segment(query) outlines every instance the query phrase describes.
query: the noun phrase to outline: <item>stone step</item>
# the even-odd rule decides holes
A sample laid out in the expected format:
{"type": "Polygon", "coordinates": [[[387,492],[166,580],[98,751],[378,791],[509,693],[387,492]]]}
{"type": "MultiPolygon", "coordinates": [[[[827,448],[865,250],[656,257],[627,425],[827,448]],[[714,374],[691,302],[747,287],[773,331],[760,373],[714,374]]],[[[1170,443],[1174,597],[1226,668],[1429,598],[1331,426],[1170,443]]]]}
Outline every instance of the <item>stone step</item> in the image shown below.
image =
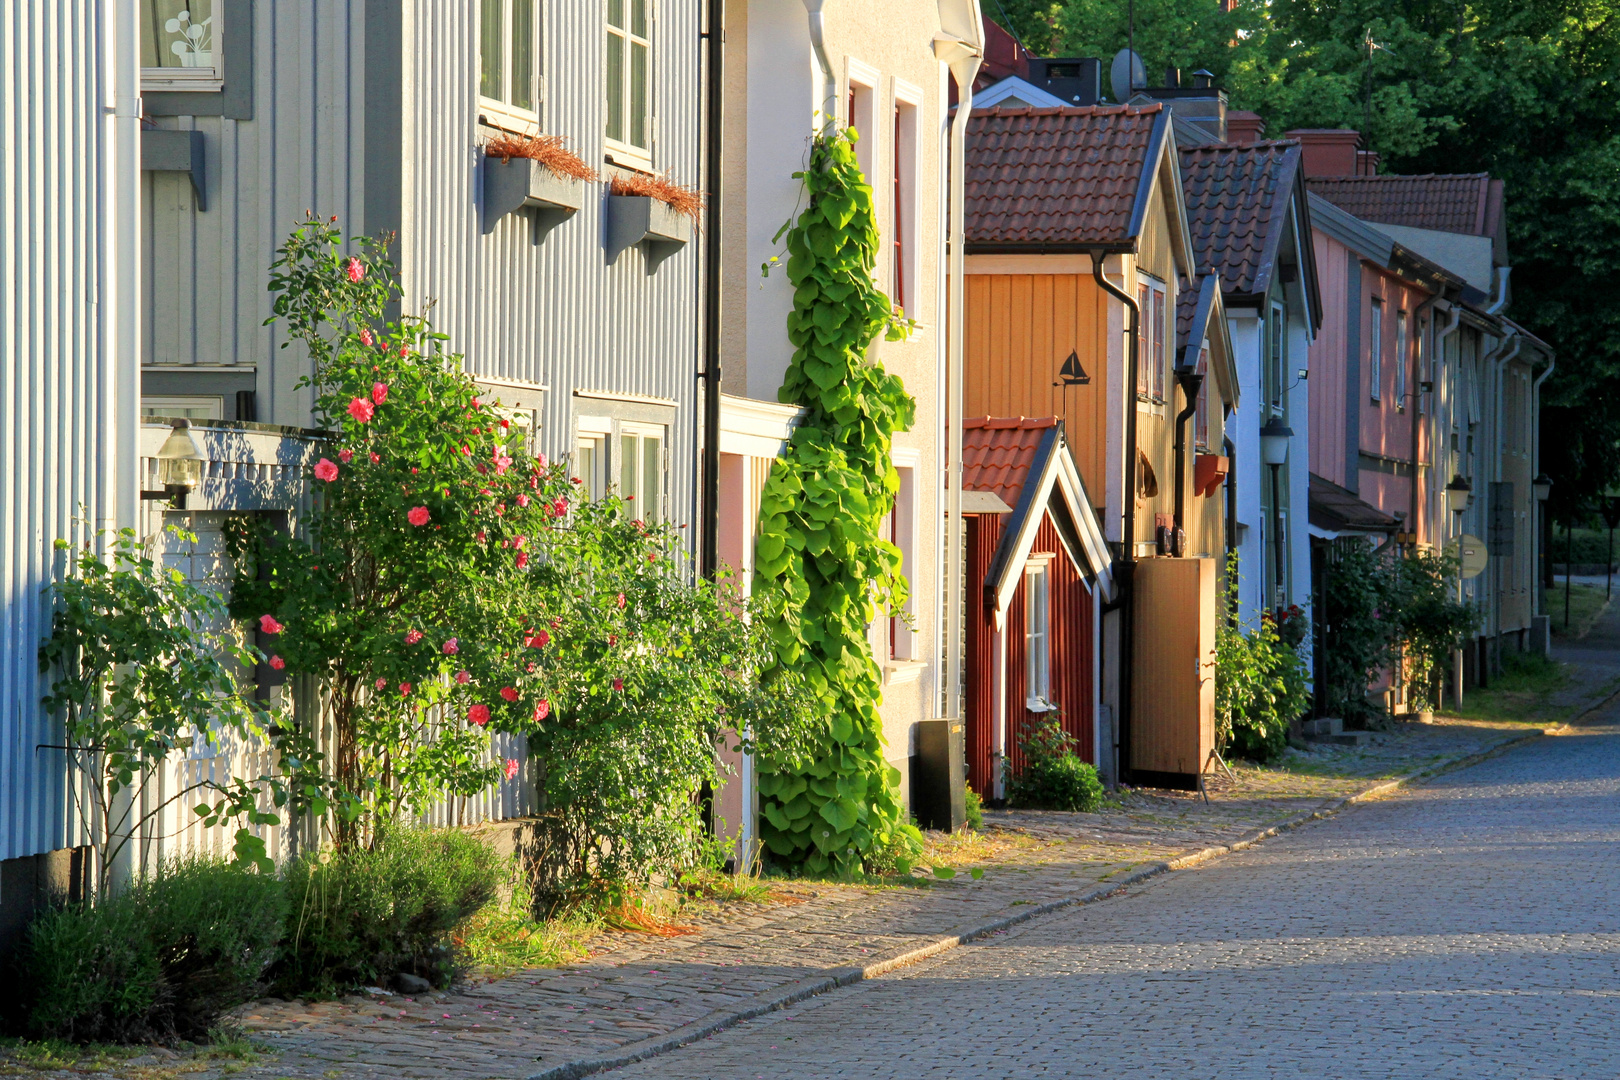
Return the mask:
{"type": "Polygon", "coordinates": [[[1324,717],[1301,721],[1302,732],[1307,739],[1315,736],[1328,736],[1341,734],[1343,727],[1342,719],[1334,717],[1324,717]]]}
{"type": "Polygon", "coordinates": [[[1304,737],[1307,742],[1357,747],[1367,745],[1371,740],[1373,733],[1366,731],[1340,731],[1329,734],[1306,734],[1304,737]]]}

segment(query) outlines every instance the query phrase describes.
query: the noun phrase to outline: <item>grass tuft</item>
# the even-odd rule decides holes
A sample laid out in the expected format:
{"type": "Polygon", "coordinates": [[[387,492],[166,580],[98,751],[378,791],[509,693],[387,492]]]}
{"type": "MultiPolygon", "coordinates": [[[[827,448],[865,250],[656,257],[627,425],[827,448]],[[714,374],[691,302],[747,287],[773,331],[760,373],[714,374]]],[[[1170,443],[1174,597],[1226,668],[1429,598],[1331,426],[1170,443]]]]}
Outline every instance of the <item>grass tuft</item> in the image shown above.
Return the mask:
{"type": "Polygon", "coordinates": [[[587,181],[598,180],[598,174],[577,155],[566,147],[563,137],[552,135],[539,135],[525,137],[502,133],[485,145],[485,156],[502,158],[505,162],[515,158],[532,159],[545,166],[560,178],[587,181]]]}
{"type": "Polygon", "coordinates": [[[610,194],[621,196],[641,196],[654,198],[665,203],[677,212],[690,217],[695,225],[700,226],[704,200],[701,194],[677,183],[667,174],[651,176],[638,174],[618,174],[611,181],[610,194]]]}

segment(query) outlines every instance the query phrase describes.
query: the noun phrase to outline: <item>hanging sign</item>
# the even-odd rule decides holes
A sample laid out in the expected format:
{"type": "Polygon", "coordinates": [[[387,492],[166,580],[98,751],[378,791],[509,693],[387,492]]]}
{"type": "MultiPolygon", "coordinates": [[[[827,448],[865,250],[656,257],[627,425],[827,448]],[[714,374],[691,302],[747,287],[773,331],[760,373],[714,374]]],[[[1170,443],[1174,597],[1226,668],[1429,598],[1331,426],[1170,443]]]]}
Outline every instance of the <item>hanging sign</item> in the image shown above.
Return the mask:
{"type": "Polygon", "coordinates": [[[1479,538],[1469,534],[1465,534],[1445,546],[1445,553],[1448,558],[1459,558],[1459,546],[1460,544],[1461,579],[1468,580],[1478,576],[1485,570],[1488,560],[1486,544],[1479,538]]]}

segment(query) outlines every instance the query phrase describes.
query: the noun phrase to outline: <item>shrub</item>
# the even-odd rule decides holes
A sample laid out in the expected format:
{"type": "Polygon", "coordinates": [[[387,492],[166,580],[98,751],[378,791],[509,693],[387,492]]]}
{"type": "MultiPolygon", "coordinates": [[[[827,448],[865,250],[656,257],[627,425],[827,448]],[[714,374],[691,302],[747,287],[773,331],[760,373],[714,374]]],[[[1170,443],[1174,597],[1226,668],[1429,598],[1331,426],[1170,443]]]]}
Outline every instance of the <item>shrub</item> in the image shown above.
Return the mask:
{"type": "Polygon", "coordinates": [[[978,793],[969,786],[965,792],[965,816],[967,828],[976,831],[981,830],[983,826],[983,805],[982,800],[978,793]]]}
{"type": "Polygon", "coordinates": [[[1101,804],[1103,788],[1094,767],[1084,762],[1074,750],[1077,741],[1064,731],[1059,720],[1050,718],[1027,726],[1027,736],[1021,743],[1025,765],[1016,773],[1006,764],[1006,787],[1010,801],[1014,806],[1084,812],[1094,812],[1101,804]]]}
{"type": "Polygon", "coordinates": [[[18,982],[31,1035],[76,1041],[163,1042],[203,1036],[223,1012],[255,996],[266,971],[275,960],[286,916],[286,898],[279,879],[206,858],[169,863],[154,876],[95,904],[68,903],[40,916],[29,926],[18,962],[18,982]]]}
{"type": "Polygon", "coordinates": [[[499,855],[480,841],[459,831],[392,828],[382,831],[371,846],[295,860],[286,869],[288,903],[283,960],[276,973],[275,986],[280,993],[325,996],[359,985],[381,985],[400,972],[415,974],[445,986],[457,971],[452,932],[493,898],[504,874],[499,855]]]}
{"type": "MultiPolygon", "coordinates": [[[[1309,673],[1296,644],[1285,638],[1270,615],[1263,615],[1257,627],[1247,633],[1229,620],[1223,620],[1216,633],[1216,744],[1250,760],[1267,763],[1277,760],[1286,748],[1289,724],[1306,710],[1310,704],[1309,673]]],[[[1296,640],[1303,641],[1305,620],[1298,607],[1284,611],[1283,627],[1292,629],[1296,640]]],[[[1238,603],[1238,578],[1235,559],[1229,567],[1226,586],[1227,611],[1234,611],[1238,603]]]]}

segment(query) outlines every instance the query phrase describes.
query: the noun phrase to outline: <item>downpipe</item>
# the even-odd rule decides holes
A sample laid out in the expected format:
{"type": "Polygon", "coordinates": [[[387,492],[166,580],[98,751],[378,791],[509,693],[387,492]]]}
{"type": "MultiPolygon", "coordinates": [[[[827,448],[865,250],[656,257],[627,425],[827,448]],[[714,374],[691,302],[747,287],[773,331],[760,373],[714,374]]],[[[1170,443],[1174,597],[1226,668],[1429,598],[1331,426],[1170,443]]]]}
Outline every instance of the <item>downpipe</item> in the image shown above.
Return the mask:
{"type": "Polygon", "coordinates": [[[1183,554],[1184,540],[1184,515],[1186,496],[1187,451],[1186,424],[1197,412],[1197,400],[1204,377],[1193,370],[1179,369],[1176,373],[1176,378],[1187,404],[1176,416],[1175,453],[1176,457],[1173,517],[1176,535],[1173,539],[1173,555],[1180,558],[1183,554]]]}
{"type": "Polygon", "coordinates": [[[720,522],[719,489],[721,425],[722,362],[721,327],[722,323],[721,208],[724,97],[723,74],[724,46],[724,0],[708,0],[707,25],[702,37],[707,47],[708,57],[705,110],[706,114],[706,234],[704,238],[705,285],[704,290],[704,347],[703,368],[699,376],[704,381],[704,437],[702,461],[702,520],[699,566],[702,576],[713,579],[719,571],[719,538],[720,522]]]}

